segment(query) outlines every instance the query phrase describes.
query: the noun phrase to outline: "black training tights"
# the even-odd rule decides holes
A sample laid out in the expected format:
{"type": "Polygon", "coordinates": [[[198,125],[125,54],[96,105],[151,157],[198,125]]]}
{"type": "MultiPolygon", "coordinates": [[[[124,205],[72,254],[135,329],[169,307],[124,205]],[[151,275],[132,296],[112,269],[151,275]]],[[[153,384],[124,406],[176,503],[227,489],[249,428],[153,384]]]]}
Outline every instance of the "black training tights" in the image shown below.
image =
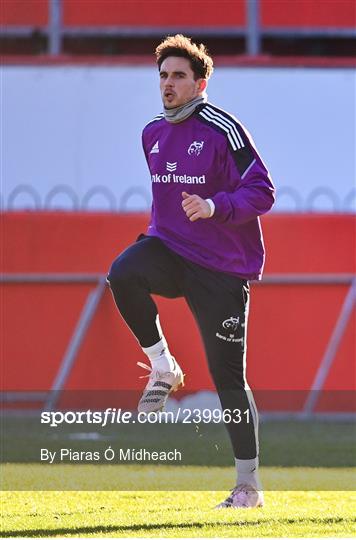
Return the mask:
{"type": "MultiPolygon", "coordinates": [[[[127,248],[113,263],[108,276],[108,280],[118,309],[143,348],[148,347],[158,342],[161,337],[156,324],[157,308],[151,296],[155,294],[169,298],[185,297],[201,332],[210,371],[220,399],[223,410],[249,412],[241,415],[240,422],[225,422],[230,436],[236,459],[252,459],[258,455],[258,420],[257,411],[251,391],[248,386],[245,377],[246,334],[249,298],[249,286],[246,281],[228,274],[204,268],[180,256],[167,248],[160,239],[141,235],[136,243],[127,248]]],[[[233,418],[238,421],[238,414],[234,413],[233,418]]]]}

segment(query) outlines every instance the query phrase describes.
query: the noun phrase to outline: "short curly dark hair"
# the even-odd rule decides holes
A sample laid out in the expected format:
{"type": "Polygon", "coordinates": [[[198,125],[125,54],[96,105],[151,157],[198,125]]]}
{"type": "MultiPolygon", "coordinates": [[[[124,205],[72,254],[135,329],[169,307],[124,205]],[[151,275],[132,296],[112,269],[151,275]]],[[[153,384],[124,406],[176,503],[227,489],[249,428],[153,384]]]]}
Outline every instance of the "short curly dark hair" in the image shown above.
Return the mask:
{"type": "Polygon", "coordinates": [[[193,70],[195,79],[203,78],[204,79],[209,79],[213,71],[213,61],[206,48],[203,44],[198,45],[192,42],[191,38],[189,38],[181,34],[177,34],[174,36],[169,36],[156,48],[155,53],[159,70],[163,62],[167,57],[172,56],[187,58],[190,62],[192,70],[193,70]]]}

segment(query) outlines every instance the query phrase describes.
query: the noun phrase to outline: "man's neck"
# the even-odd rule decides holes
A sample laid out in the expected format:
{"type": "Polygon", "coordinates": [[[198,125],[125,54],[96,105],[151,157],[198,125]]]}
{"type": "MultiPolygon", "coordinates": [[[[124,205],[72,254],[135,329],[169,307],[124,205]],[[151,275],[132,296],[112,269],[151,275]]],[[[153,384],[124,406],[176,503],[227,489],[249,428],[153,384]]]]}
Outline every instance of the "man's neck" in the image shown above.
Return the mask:
{"type": "Polygon", "coordinates": [[[207,96],[204,92],[186,103],[177,107],[171,108],[164,107],[164,113],[166,121],[173,123],[179,123],[187,119],[195,110],[197,106],[207,101],[207,96]]]}

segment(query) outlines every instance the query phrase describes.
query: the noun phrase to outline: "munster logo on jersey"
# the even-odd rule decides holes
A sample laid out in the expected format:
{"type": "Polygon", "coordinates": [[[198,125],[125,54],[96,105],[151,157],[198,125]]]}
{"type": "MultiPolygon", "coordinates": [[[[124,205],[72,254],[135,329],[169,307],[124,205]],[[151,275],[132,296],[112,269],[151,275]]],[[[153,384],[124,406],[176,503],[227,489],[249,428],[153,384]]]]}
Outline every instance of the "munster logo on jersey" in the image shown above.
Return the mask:
{"type": "Polygon", "coordinates": [[[201,152],[203,148],[204,144],[204,141],[198,142],[199,141],[195,141],[189,146],[188,150],[188,154],[190,155],[194,154],[198,156],[201,152]]]}

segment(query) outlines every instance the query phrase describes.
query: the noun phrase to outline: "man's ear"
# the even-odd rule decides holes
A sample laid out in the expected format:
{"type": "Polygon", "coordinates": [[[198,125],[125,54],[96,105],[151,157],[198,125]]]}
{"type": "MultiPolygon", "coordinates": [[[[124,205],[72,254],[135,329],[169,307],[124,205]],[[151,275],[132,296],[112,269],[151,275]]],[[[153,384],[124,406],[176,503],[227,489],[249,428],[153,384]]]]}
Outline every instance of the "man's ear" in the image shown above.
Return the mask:
{"type": "Polygon", "coordinates": [[[205,79],[200,79],[199,92],[204,92],[206,90],[207,86],[207,80],[205,79]]]}

